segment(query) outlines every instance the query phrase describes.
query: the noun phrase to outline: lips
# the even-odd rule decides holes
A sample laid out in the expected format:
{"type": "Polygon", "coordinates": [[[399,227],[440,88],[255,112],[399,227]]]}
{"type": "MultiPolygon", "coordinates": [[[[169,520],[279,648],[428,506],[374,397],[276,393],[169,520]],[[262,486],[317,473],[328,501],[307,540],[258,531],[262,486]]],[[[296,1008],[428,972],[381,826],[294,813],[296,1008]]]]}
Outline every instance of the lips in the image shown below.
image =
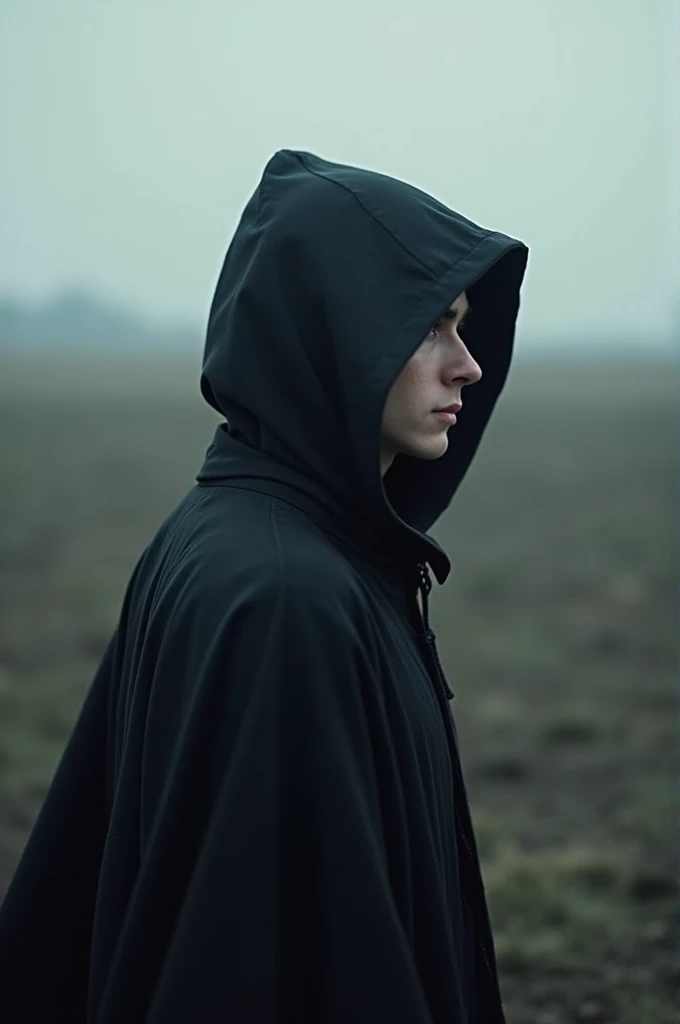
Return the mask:
{"type": "Polygon", "coordinates": [[[435,412],[444,412],[449,413],[456,414],[460,411],[462,407],[462,403],[454,403],[449,406],[435,410],[435,412]]]}

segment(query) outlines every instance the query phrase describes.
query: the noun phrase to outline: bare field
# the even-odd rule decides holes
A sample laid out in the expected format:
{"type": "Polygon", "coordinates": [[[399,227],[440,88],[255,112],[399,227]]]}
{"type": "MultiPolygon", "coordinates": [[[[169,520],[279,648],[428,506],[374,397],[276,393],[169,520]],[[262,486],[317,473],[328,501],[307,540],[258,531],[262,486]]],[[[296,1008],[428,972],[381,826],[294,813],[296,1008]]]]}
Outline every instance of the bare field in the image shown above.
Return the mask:
{"type": "MultiPolygon", "coordinates": [[[[678,1020],[677,849],[677,694],[675,472],[677,386],[675,365],[590,362],[525,363],[518,363],[481,451],[452,509],[436,531],[455,563],[449,582],[433,596],[435,628],[452,687],[473,811],[481,846],[510,1024],[569,1024],[574,1020],[616,1024],[672,1024],[678,1020]]],[[[151,533],[193,480],[217,420],[197,395],[199,361],[23,360],[4,357],[0,368],[0,892],[9,879],[94,669],[115,622],[128,574],[151,533]]]]}

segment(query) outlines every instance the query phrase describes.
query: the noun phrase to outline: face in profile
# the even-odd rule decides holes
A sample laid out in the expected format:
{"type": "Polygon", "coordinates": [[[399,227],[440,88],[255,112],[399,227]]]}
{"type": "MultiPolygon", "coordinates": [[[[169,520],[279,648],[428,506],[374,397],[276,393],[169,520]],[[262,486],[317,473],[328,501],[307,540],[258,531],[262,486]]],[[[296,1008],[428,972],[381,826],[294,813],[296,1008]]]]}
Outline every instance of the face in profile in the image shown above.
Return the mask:
{"type": "Polygon", "coordinates": [[[448,431],[455,427],[456,415],[462,404],[462,388],[480,380],[482,375],[481,368],[471,355],[460,334],[470,309],[466,293],[462,292],[455,300],[447,312],[431,329],[415,353],[404,367],[390,390],[383,412],[381,467],[384,475],[397,454],[405,454],[424,459],[437,459],[446,452],[449,442],[448,431]]]}

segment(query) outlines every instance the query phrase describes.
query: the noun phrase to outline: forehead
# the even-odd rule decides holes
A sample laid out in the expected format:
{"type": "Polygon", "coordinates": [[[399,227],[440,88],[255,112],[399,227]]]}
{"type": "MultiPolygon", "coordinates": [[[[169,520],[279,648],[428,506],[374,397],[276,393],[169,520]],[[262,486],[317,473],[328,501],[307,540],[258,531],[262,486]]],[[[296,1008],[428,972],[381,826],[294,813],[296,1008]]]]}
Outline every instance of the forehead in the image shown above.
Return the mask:
{"type": "Polygon", "coordinates": [[[467,293],[463,290],[452,303],[450,307],[450,312],[454,313],[463,314],[469,309],[469,302],[467,297],[467,293]]]}

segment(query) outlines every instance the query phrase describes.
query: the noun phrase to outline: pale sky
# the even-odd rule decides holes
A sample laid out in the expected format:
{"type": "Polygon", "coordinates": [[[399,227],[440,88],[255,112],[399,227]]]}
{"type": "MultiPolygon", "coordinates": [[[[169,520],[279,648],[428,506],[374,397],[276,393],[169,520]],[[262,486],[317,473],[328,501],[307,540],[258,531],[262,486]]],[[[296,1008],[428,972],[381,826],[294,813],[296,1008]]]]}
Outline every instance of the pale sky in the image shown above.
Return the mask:
{"type": "Polygon", "coordinates": [[[680,310],[680,3],[675,0],[359,0],[333,4],[305,0],[0,0],[0,297],[47,299],[61,288],[84,287],[163,322],[179,318],[203,327],[227,243],[269,156],[280,147],[307,149],[329,159],[366,166],[412,182],[483,225],[522,238],[531,248],[520,323],[528,335],[669,337],[680,310]]]}

